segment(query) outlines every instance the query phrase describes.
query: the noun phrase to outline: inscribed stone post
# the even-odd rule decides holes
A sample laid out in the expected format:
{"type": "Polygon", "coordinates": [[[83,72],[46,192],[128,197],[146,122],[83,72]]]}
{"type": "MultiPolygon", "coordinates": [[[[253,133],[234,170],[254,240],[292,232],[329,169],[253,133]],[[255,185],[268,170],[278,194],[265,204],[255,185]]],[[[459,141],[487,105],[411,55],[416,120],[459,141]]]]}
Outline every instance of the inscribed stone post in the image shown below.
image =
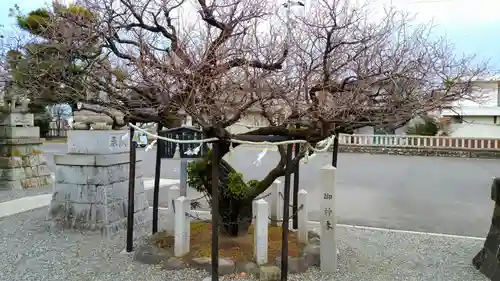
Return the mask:
{"type": "Polygon", "coordinates": [[[174,213],[175,209],[174,203],[176,199],[180,197],[180,190],[178,186],[172,186],[168,189],[167,196],[168,207],[167,212],[167,229],[166,229],[169,234],[173,234],[174,233],[174,229],[175,223],[174,224],[175,211],[174,213]]]}
{"type": "Polygon", "coordinates": [[[254,247],[254,255],[255,261],[258,265],[262,265],[267,264],[268,260],[268,229],[269,225],[268,218],[269,210],[268,203],[264,199],[260,199],[255,202],[255,212],[256,220],[255,218],[254,247]]]}
{"type": "Polygon", "coordinates": [[[307,195],[307,191],[303,189],[301,189],[298,194],[298,203],[300,210],[299,208],[298,215],[298,237],[301,242],[306,243],[308,242],[308,220],[307,195]]]}
{"type": "Polygon", "coordinates": [[[190,201],[186,196],[182,196],[174,200],[175,215],[174,246],[174,253],[176,257],[181,257],[188,253],[190,249],[190,219],[188,215],[190,208],[190,201]]]}
{"type": "Polygon", "coordinates": [[[336,272],[337,266],[337,248],[335,230],[336,226],[335,201],[335,178],[336,168],[329,164],[321,167],[321,174],[320,183],[322,192],[321,193],[321,201],[320,205],[321,209],[321,251],[320,255],[321,265],[321,271],[324,273],[332,273],[336,272]]]}

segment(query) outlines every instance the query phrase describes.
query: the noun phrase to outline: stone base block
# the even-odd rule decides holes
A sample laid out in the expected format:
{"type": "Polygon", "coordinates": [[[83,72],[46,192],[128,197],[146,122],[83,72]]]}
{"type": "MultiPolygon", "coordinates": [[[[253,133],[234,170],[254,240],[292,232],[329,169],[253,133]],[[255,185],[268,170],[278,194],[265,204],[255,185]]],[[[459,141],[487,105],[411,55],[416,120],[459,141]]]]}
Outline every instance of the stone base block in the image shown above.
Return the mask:
{"type": "Polygon", "coordinates": [[[15,112],[8,114],[0,123],[0,125],[11,126],[24,126],[33,127],[34,125],[34,114],[30,113],[16,113],[15,112]]]}
{"type": "MultiPolygon", "coordinates": [[[[129,163],[120,164],[107,166],[76,166],[56,165],[55,177],[57,183],[75,184],[82,185],[88,184],[103,185],[107,185],[118,182],[128,181],[129,175],[129,163]]],[[[137,161],[135,166],[136,170],[136,178],[142,177],[142,161],[137,161]]],[[[79,162],[78,161],[75,157],[75,162],[79,162]]]]}
{"type": "MultiPolygon", "coordinates": [[[[124,180],[117,182],[108,182],[104,184],[89,183],[85,184],[66,183],[56,182],[54,191],[49,209],[48,219],[53,221],[56,225],[65,228],[69,228],[83,230],[100,231],[104,235],[112,234],[125,228],[127,224],[128,206],[128,190],[129,180],[124,180]]],[[[134,219],[136,223],[140,223],[144,222],[149,218],[148,214],[149,204],[144,189],[144,184],[142,178],[136,178],[135,183],[134,210],[134,219]]]]}
{"type": "MultiPolygon", "coordinates": [[[[110,236],[126,229],[127,227],[127,218],[126,218],[119,220],[112,223],[108,225],[101,229],[101,234],[105,236],[110,236]]],[[[148,208],[134,213],[134,226],[140,225],[144,223],[148,222],[152,220],[152,213],[148,208]]]]}
{"type": "Polygon", "coordinates": [[[128,131],[98,130],[92,130],[88,131],[80,130],[70,130],[68,133],[68,152],[76,154],[111,154],[129,152],[130,148],[129,149],[130,136],[128,136],[128,131]]]}
{"type": "Polygon", "coordinates": [[[42,141],[40,140],[36,141],[32,140],[33,143],[17,144],[1,144],[0,142],[0,157],[24,157],[36,155],[42,155],[43,157],[43,152],[41,149],[42,141]]]}
{"type": "Polygon", "coordinates": [[[40,131],[39,127],[16,127],[0,126],[0,138],[8,138],[12,139],[19,138],[39,138],[40,136],[40,131]]]}
{"type": "Polygon", "coordinates": [[[30,166],[25,166],[9,168],[0,168],[0,180],[10,181],[19,180],[24,180],[32,178],[50,176],[50,170],[46,164],[37,164],[30,166]]]}
{"type": "MultiPolygon", "coordinates": [[[[76,203],[59,201],[53,200],[50,205],[49,209],[48,220],[52,220],[56,226],[66,228],[82,230],[99,231],[104,235],[113,234],[126,228],[127,224],[128,206],[128,201],[124,200],[101,204],[93,203],[76,203]]],[[[149,212],[149,207],[146,196],[143,193],[136,196],[134,204],[134,224],[140,224],[150,219],[149,212]]]]}

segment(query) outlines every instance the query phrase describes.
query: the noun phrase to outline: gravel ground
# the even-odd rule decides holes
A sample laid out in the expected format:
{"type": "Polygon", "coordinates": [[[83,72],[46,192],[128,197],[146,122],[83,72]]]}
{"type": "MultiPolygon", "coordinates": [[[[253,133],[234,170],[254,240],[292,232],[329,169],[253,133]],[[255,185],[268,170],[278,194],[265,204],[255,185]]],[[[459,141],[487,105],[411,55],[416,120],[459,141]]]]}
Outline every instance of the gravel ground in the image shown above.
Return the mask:
{"type": "MultiPolygon", "coordinates": [[[[209,275],[204,272],[193,270],[171,271],[162,271],[155,267],[143,265],[133,262],[130,255],[121,253],[124,247],[125,241],[123,234],[110,239],[86,232],[62,231],[50,227],[50,223],[45,221],[46,207],[0,219],[0,281],[82,281],[86,280],[105,281],[154,281],[158,280],[181,281],[201,281],[209,275]]],[[[383,232],[339,227],[338,234],[340,254],[339,271],[333,276],[323,276],[316,268],[300,275],[291,275],[288,279],[293,281],[324,280],[347,281],[388,281],[392,280],[431,281],[487,281],[471,266],[471,259],[482,247],[483,241],[467,239],[383,232]]],[[[150,225],[146,224],[138,228],[136,235],[137,239],[136,244],[150,231],[150,225]]],[[[238,279],[220,278],[220,280],[236,280],[238,279]]],[[[247,278],[242,280],[257,280],[247,278]]]]}

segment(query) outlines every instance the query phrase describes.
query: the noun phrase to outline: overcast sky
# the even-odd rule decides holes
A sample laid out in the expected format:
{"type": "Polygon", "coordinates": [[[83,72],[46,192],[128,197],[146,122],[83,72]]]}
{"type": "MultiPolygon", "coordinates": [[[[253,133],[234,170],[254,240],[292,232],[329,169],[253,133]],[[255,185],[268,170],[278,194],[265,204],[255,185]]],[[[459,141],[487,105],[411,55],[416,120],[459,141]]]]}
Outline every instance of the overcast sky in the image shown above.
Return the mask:
{"type": "MultiPolygon", "coordinates": [[[[500,46],[500,16],[498,16],[500,9],[500,0],[371,0],[369,4],[379,8],[385,5],[392,5],[399,9],[408,11],[417,14],[416,21],[426,23],[432,21],[436,26],[434,35],[439,36],[445,35],[453,43],[454,43],[458,53],[475,54],[480,58],[484,60],[491,59],[492,70],[500,72],[500,51],[498,47],[500,46]]],[[[0,23],[8,28],[13,26],[14,20],[8,17],[8,9],[18,4],[24,12],[41,7],[47,2],[43,0],[0,0],[0,23]]],[[[302,0],[306,2],[315,0],[302,0]]]]}

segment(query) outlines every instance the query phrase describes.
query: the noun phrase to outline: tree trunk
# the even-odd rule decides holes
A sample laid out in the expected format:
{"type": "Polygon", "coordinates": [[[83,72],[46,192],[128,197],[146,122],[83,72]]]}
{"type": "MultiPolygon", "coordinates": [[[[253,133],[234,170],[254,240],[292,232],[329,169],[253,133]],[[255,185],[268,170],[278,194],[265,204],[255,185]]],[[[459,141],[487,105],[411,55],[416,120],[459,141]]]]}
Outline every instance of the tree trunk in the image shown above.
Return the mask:
{"type": "Polygon", "coordinates": [[[239,200],[235,200],[230,198],[221,197],[219,206],[220,222],[220,229],[219,231],[221,235],[233,237],[247,234],[250,226],[252,222],[252,199],[239,200]]]}
{"type": "MultiPolygon", "coordinates": [[[[226,161],[222,160],[221,159],[219,173],[219,204],[220,234],[226,236],[231,236],[233,237],[247,234],[247,233],[252,221],[252,206],[253,198],[252,196],[245,198],[235,198],[227,194],[228,186],[228,177],[230,172],[236,172],[226,161]]],[[[211,164],[208,164],[205,171],[204,182],[205,191],[211,200],[212,195],[212,189],[211,164]]]]}

